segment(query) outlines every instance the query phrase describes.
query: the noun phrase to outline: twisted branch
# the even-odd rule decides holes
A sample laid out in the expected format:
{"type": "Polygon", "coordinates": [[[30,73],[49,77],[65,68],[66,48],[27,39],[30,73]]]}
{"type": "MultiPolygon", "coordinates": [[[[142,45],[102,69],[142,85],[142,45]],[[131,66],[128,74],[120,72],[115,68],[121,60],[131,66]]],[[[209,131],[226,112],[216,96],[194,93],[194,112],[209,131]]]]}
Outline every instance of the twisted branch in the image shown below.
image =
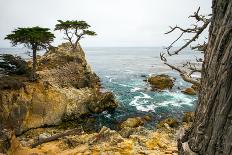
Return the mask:
{"type": "MultiPolygon", "coordinates": [[[[193,28],[190,28],[184,29],[178,26],[172,27],[170,25],[170,29],[172,29],[164,34],[168,34],[171,33],[176,30],[180,30],[181,32],[181,33],[178,38],[169,45],[166,49],[167,52],[169,56],[176,55],[181,51],[187,47],[193,42],[197,40],[202,33],[208,26],[211,21],[211,19],[206,17],[202,15],[199,15],[200,7],[198,9],[193,15],[189,16],[189,18],[195,18],[197,22],[201,22],[204,24],[201,26],[199,26],[195,24],[194,23],[193,28]],[[190,39],[188,39],[188,40],[183,46],[176,50],[171,52],[172,51],[170,51],[174,44],[186,33],[191,33],[196,34],[190,39]]],[[[207,44],[204,44],[204,46],[193,47],[193,49],[200,49],[201,51],[205,51],[207,44]]]]}

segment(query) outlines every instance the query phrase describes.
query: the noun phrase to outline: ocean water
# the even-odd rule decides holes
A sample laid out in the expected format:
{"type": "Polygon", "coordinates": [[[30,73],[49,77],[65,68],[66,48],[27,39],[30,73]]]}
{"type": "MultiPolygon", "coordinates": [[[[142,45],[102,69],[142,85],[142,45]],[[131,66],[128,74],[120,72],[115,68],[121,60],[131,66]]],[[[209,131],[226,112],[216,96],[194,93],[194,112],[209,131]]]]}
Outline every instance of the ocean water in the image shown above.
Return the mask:
{"type": "MultiPolygon", "coordinates": [[[[152,121],[146,124],[147,127],[152,127],[160,120],[169,117],[174,117],[181,120],[184,111],[194,111],[197,101],[197,96],[191,96],[181,93],[181,89],[192,86],[181,79],[178,73],[172,70],[161,62],[159,54],[164,48],[154,47],[90,47],[88,48],[84,48],[87,60],[93,69],[101,79],[103,91],[110,91],[114,93],[119,103],[119,107],[115,111],[109,112],[104,112],[101,114],[93,116],[97,119],[98,126],[107,126],[113,128],[117,128],[117,125],[128,117],[143,116],[148,115],[152,117],[152,121]],[[162,74],[166,74],[175,78],[175,85],[173,89],[160,92],[151,91],[148,83],[144,81],[148,76],[153,74],[155,75],[162,74]]],[[[195,57],[202,57],[202,55],[187,49],[182,54],[168,58],[168,62],[179,66],[189,60],[195,59],[195,57]]],[[[9,53],[23,56],[24,58],[28,58],[26,49],[0,49],[1,53],[9,53]]]]}
{"type": "MultiPolygon", "coordinates": [[[[191,96],[181,93],[181,90],[192,85],[182,80],[177,72],[172,70],[161,62],[159,55],[163,50],[163,48],[155,47],[102,47],[94,48],[85,48],[87,60],[91,65],[94,71],[100,76],[104,89],[113,92],[119,102],[119,107],[115,112],[111,113],[106,112],[99,116],[99,122],[106,124],[119,123],[129,117],[150,115],[153,118],[151,122],[145,125],[151,127],[160,120],[169,117],[174,117],[180,120],[183,115],[183,112],[190,111],[194,111],[197,101],[197,96],[191,96]],[[175,78],[175,85],[173,89],[160,92],[151,91],[148,83],[143,81],[149,76],[153,74],[155,75],[162,74],[166,74],[175,78]]],[[[168,58],[169,63],[171,63],[180,66],[188,60],[195,60],[196,57],[202,57],[202,54],[189,50],[185,50],[182,54],[168,58]]]]}

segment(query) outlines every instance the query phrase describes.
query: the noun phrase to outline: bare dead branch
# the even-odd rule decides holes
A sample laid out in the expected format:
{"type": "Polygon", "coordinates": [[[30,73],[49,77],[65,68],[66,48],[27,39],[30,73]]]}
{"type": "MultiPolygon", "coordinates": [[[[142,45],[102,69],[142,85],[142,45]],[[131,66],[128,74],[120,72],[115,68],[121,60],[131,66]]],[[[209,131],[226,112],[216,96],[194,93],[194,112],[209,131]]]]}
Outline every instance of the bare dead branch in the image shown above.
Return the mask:
{"type": "Polygon", "coordinates": [[[195,50],[205,52],[207,47],[207,43],[205,41],[203,44],[199,44],[195,46],[190,46],[192,50],[195,50]]]}
{"type": "MultiPolygon", "coordinates": [[[[205,17],[207,16],[199,15],[200,7],[198,9],[193,15],[189,16],[190,17],[195,18],[197,22],[203,22],[203,25],[201,26],[196,25],[198,24],[192,24],[193,28],[190,28],[184,29],[178,26],[172,27],[169,28],[172,29],[164,34],[168,34],[176,30],[180,30],[181,32],[181,33],[178,38],[171,43],[166,49],[168,55],[173,56],[171,55],[176,55],[181,51],[187,47],[193,42],[197,40],[202,33],[208,26],[211,21],[212,20],[205,17]],[[184,39],[187,41],[183,46],[178,49],[171,52],[170,50],[177,41],[186,33],[191,33],[196,34],[190,39],[184,39]]],[[[207,44],[203,44],[204,46],[199,46],[194,48],[194,49],[198,49],[202,51],[206,49],[207,45],[206,47],[205,45],[207,44]]]]}
{"type": "Polygon", "coordinates": [[[167,62],[167,60],[165,56],[164,57],[165,53],[160,53],[160,57],[163,62],[167,62]]]}
{"type": "MultiPolygon", "coordinates": [[[[205,23],[204,24],[201,28],[199,28],[197,32],[193,37],[192,39],[191,39],[187,42],[180,48],[179,49],[172,52],[172,54],[168,49],[167,51],[170,56],[172,55],[176,55],[181,51],[187,47],[193,42],[197,40],[195,39],[198,39],[199,35],[206,29],[210,22],[209,21],[205,23]]],[[[180,39],[179,37],[178,40],[180,39]]]]}
{"type": "MultiPolygon", "coordinates": [[[[172,42],[169,46],[165,48],[167,52],[164,52],[160,53],[160,58],[164,63],[164,64],[168,66],[172,69],[178,72],[184,81],[194,84],[198,86],[200,85],[200,81],[201,80],[192,78],[192,74],[197,73],[195,72],[201,73],[201,69],[194,64],[190,62],[188,62],[185,64],[183,64],[183,68],[180,68],[170,64],[167,61],[166,54],[170,56],[177,55],[184,49],[189,46],[190,46],[193,51],[194,50],[205,51],[207,47],[207,43],[205,42],[202,44],[198,44],[197,46],[193,46],[191,47],[191,42],[192,43],[197,40],[204,30],[207,28],[211,21],[211,17],[202,15],[199,15],[200,10],[200,6],[195,13],[193,15],[189,16],[189,18],[193,18],[197,21],[195,22],[201,24],[192,24],[190,28],[185,29],[178,26],[172,27],[170,25],[170,31],[169,31],[164,34],[168,34],[171,33],[176,30],[180,31],[181,32],[177,39],[172,42]],[[187,42],[185,44],[176,50],[171,51],[171,48],[172,50],[174,44],[184,36],[184,34],[193,34],[193,37],[189,39],[183,39],[187,42]]],[[[200,63],[204,62],[203,61],[202,57],[198,59],[196,56],[196,62],[200,63]]]]}
{"type": "Polygon", "coordinates": [[[57,134],[53,136],[40,140],[37,142],[31,145],[32,149],[33,148],[44,143],[45,143],[56,140],[63,137],[79,133],[84,130],[80,129],[81,128],[73,128],[75,129],[68,130],[62,133],[57,134]]]}
{"type": "Polygon", "coordinates": [[[183,80],[190,83],[194,84],[198,86],[200,85],[200,81],[196,80],[195,80],[192,78],[191,77],[188,73],[187,75],[187,72],[183,71],[185,70],[182,70],[179,68],[173,65],[167,63],[167,62],[163,63],[168,66],[172,69],[178,71],[183,80]]]}
{"type": "Polygon", "coordinates": [[[194,84],[198,86],[200,86],[200,81],[193,79],[191,76],[193,73],[199,71],[196,69],[192,69],[190,73],[187,73],[187,72],[183,70],[178,67],[175,66],[168,63],[167,62],[167,58],[165,57],[165,53],[160,53],[160,58],[164,63],[164,64],[168,66],[172,69],[178,71],[183,80],[190,83],[194,84]]]}

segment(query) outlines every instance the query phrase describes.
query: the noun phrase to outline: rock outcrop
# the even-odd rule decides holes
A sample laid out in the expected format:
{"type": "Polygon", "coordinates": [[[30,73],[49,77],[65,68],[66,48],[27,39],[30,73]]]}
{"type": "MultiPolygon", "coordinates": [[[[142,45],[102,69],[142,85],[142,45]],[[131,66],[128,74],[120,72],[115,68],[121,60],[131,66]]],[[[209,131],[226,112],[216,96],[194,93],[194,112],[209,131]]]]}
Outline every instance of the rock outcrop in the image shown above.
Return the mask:
{"type": "Polygon", "coordinates": [[[187,88],[181,91],[181,92],[188,95],[196,95],[196,91],[192,88],[187,88]]]}
{"type": "Polygon", "coordinates": [[[126,127],[130,128],[134,128],[139,126],[143,126],[144,125],[144,121],[146,120],[144,120],[140,117],[135,117],[133,118],[129,118],[123,122],[122,123],[120,127],[122,128],[126,128],[126,127]]]}
{"type": "Polygon", "coordinates": [[[14,128],[16,133],[19,134],[29,129],[50,125],[56,125],[63,121],[78,119],[80,116],[102,112],[106,110],[111,110],[116,108],[117,104],[112,93],[103,93],[99,91],[100,83],[98,76],[94,73],[86,62],[84,53],[80,46],[78,51],[72,51],[71,47],[67,44],[63,44],[49,51],[38,60],[38,69],[37,73],[39,78],[36,82],[25,81],[21,82],[22,86],[15,89],[12,89],[8,87],[0,90],[0,128],[14,128]]]}
{"type": "Polygon", "coordinates": [[[167,118],[159,122],[156,126],[158,128],[164,128],[162,127],[166,128],[170,128],[168,127],[173,128],[175,128],[179,126],[180,124],[176,119],[169,117],[171,118],[167,118]]]}
{"type": "MultiPolygon", "coordinates": [[[[149,130],[143,127],[133,128],[127,128],[132,131],[130,133],[127,137],[122,136],[125,131],[119,132],[103,127],[100,132],[88,134],[86,133],[75,135],[71,135],[51,142],[45,143],[35,148],[27,147],[39,136],[38,131],[35,131],[36,135],[33,136],[32,139],[25,138],[25,136],[18,137],[17,140],[14,136],[11,141],[12,142],[11,149],[8,151],[12,154],[23,154],[27,155],[32,154],[59,154],[66,155],[75,154],[100,155],[104,154],[117,155],[138,155],[142,154],[153,155],[167,155],[165,154],[177,155],[178,153],[177,145],[175,137],[176,131],[172,129],[170,130],[149,130]]],[[[52,131],[45,131],[52,134],[52,131]]],[[[31,137],[28,134],[27,137],[31,137]]]]}
{"type": "Polygon", "coordinates": [[[172,89],[173,85],[174,87],[174,82],[172,78],[167,75],[162,74],[160,75],[152,76],[148,78],[148,82],[149,82],[153,90],[161,90],[168,89],[172,89]]]}

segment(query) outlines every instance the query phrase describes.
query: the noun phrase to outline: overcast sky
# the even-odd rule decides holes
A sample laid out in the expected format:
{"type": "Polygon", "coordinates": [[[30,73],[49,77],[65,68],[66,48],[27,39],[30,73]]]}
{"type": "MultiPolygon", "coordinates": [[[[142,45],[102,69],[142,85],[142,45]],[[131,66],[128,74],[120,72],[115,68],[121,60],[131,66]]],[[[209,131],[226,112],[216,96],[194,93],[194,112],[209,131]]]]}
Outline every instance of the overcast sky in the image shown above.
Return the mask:
{"type": "MultiPolygon", "coordinates": [[[[91,29],[97,32],[98,36],[94,37],[87,37],[82,40],[81,41],[82,46],[142,46],[165,46],[175,39],[177,34],[167,35],[163,35],[169,29],[168,26],[177,24],[184,27],[190,25],[190,21],[187,17],[191,14],[200,6],[203,14],[211,13],[211,0],[0,0],[0,47],[11,47],[9,41],[3,39],[4,37],[13,30],[18,27],[24,27],[39,26],[51,28],[53,32],[57,19],[66,20],[84,20],[92,26],[91,29]]],[[[56,37],[55,42],[56,45],[63,41],[62,36],[63,34],[59,32],[55,32],[56,37]]]]}

